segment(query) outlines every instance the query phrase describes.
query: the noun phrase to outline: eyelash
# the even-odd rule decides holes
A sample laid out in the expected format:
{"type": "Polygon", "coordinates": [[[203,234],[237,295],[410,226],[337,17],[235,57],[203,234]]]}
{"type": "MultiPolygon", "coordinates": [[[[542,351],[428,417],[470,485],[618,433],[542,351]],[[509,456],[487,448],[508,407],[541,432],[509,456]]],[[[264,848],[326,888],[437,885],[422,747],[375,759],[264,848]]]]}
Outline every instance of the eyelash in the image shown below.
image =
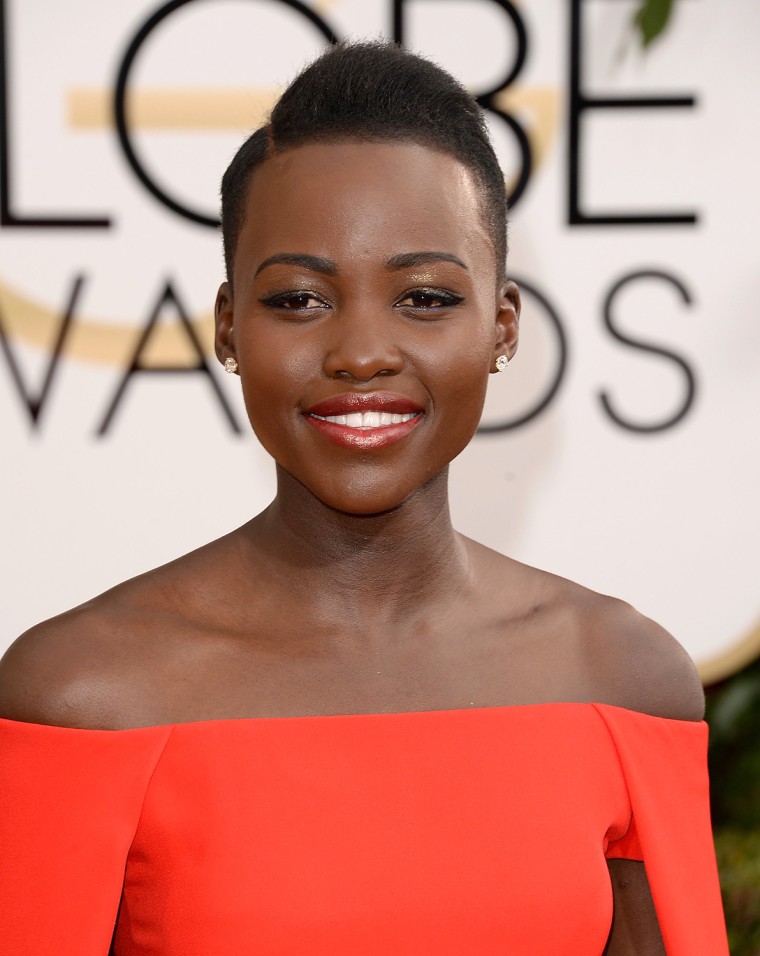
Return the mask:
{"type": "Polygon", "coordinates": [[[268,307],[290,312],[300,312],[313,311],[314,307],[307,309],[304,304],[310,300],[313,300],[319,304],[319,308],[326,307],[327,304],[321,296],[307,290],[296,290],[276,294],[260,299],[261,303],[268,307]],[[295,300],[301,300],[299,305],[294,307],[287,305],[295,300]]]}
{"type": "MultiPolygon", "coordinates": [[[[417,304],[401,306],[405,311],[433,313],[455,307],[463,301],[463,296],[445,290],[434,288],[415,288],[404,293],[396,302],[396,306],[408,299],[417,299],[417,304]],[[440,304],[431,305],[435,301],[440,304]]],[[[307,290],[294,290],[268,296],[260,300],[262,304],[271,308],[294,313],[306,313],[329,307],[328,303],[319,295],[307,290]],[[311,299],[319,305],[307,308],[306,303],[311,299]],[[293,301],[299,301],[298,305],[292,306],[293,301]]]]}
{"type": "Polygon", "coordinates": [[[416,297],[427,299],[427,304],[404,306],[406,310],[432,312],[442,311],[456,306],[463,301],[463,296],[445,290],[434,288],[415,288],[403,294],[396,304],[398,305],[405,300],[416,297]],[[431,301],[439,301],[439,305],[430,305],[431,301]]]}

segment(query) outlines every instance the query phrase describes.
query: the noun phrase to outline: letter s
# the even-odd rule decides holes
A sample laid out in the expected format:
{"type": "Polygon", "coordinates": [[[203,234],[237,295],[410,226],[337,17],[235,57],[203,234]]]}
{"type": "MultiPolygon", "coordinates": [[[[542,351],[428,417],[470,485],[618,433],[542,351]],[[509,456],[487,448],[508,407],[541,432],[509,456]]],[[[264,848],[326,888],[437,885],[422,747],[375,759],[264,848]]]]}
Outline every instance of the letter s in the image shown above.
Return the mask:
{"type": "Polygon", "coordinates": [[[612,312],[612,304],[619,292],[630,283],[652,279],[670,284],[678,291],[685,304],[691,304],[692,298],[685,286],[675,277],[663,271],[657,270],[642,270],[626,274],[614,284],[607,295],[603,308],[604,323],[613,338],[629,347],[668,359],[681,371],[684,379],[685,391],[681,404],[670,416],[654,422],[638,422],[627,419],[616,411],[610,399],[608,390],[602,388],[598,393],[600,402],[606,414],[621,428],[638,433],[651,433],[664,431],[673,427],[685,418],[694,403],[696,392],[696,381],[694,372],[685,359],[674,352],[656,344],[638,339],[620,331],[615,325],[612,312]]]}

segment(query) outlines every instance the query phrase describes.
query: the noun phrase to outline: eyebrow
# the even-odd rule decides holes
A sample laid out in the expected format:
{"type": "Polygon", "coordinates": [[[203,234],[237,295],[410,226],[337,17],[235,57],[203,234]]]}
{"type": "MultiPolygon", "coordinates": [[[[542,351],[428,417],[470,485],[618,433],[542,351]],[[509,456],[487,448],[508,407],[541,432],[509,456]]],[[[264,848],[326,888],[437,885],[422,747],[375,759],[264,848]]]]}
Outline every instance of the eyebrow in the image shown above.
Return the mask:
{"type": "MultiPolygon", "coordinates": [[[[255,276],[269,266],[277,264],[294,265],[332,276],[339,274],[337,264],[332,260],[303,253],[279,253],[266,258],[256,269],[255,276]]],[[[469,271],[467,266],[463,261],[453,254],[441,251],[421,251],[399,254],[392,257],[386,262],[386,269],[393,271],[411,268],[434,262],[449,262],[461,267],[464,271],[469,271]]]]}
{"type": "Polygon", "coordinates": [[[401,254],[391,257],[386,264],[386,268],[390,270],[397,270],[410,268],[438,261],[450,262],[460,267],[465,271],[469,271],[467,265],[455,255],[441,251],[425,251],[423,252],[414,252],[401,254]]]}
{"type": "Polygon", "coordinates": [[[267,258],[256,268],[255,276],[269,266],[277,264],[295,265],[331,276],[336,275],[338,270],[335,262],[329,259],[301,253],[278,253],[267,258]]]}

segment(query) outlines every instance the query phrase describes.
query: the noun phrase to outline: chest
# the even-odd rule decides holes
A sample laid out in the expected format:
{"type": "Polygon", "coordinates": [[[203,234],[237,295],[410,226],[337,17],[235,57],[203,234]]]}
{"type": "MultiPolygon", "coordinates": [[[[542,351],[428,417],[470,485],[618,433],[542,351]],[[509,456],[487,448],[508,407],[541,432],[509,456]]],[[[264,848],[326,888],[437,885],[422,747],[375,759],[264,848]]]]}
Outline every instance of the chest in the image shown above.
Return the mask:
{"type": "MultiPolygon", "coordinates": [[[[145,722],[168,723],[235,717],[281,717],[323,714],[395,712],[454,709],[592,699],[593,692],[585,686],[583,669],[577,665],[571,640],[537,623],[528,627],[474,618],[379,632],[368,625],[361,633],[313,628],[296,619],[290,628],[281,626],[228,637],[211,634],[191,641],[177,640],[169,654],[145,676],[145,707],[160,708],[145,722]]],[[[138,674],[134,686],[142,686],[138,674]]]]}
{"type": "Polygon", "coordinates": [[[195,727],[176,728],[149,789],[127,866],[116,953],[170,956],[236,952],[292,954],[353,953],[453,956],[462,952],[560,955],[601,953],[611,924],[611,892],[605,858],[607,843],[624,833],[631,812],[610,743],[582,718],[569,720],[565,735],[548,737],[531,722],[531,709],[506,710],[504,722],[490,710],[461,714],[454,723],[434,714],[232,722],[208,727],[200,744],[195,727]]]}

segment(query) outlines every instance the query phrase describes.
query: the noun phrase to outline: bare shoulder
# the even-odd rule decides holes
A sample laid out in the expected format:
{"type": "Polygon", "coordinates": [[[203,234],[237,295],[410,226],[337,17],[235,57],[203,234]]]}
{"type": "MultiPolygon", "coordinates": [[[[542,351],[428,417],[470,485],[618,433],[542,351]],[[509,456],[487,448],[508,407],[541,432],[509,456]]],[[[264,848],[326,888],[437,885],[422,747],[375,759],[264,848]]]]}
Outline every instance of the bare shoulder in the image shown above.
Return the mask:
{"type": "Polygon", "coordinates": [[[660,626],[623,601],[596,592],[564,578],[521,563],[468,541],[481,585],[478,601],[489,609],[511,648],[521,648],[519,685],[513,690],[518,699],[585,701],[610,704],[656,716],[687,720],[701,720],[704,713],[704,693],[694,663],[680,644],[660,626]]]}
{"type": "Polygon", "coordinates": [[[659,625],[623,601],[574,586],[576,590],[573,596],[579,607],[579,621],[583,623],[578,643],[583,664],[597,690],[599,701],[666,718],[698,721],[704,717],[704,696],[702,684],[693,661],[678,641],[659,625]]]}
{"type": "Polygon", "coordinates": [[[120,619],[109,610],[110,600],[101,598],[35,626],[20,636],[9,648],[0,661],[0,717],[35,723],[77,727],[99,727],[107,725],[101,699],[107,686],[117,686],[120,672],[119,659],[127,650],[120,641],[120,619]]]}
{"type": "Polygon", "coordinates": [[[0,717],[34,723],[100,729],[115,729],[142,724],[141,701],[147,699],[153,683],[170,667],[178,652],[199,629],[193,603],[201,604],[210,598],[206,590],[214,585],[203,572],[205,562],[199,551],[123,583],[80,606],[34,626],[14,641],[0,661],[0,717]]]}

